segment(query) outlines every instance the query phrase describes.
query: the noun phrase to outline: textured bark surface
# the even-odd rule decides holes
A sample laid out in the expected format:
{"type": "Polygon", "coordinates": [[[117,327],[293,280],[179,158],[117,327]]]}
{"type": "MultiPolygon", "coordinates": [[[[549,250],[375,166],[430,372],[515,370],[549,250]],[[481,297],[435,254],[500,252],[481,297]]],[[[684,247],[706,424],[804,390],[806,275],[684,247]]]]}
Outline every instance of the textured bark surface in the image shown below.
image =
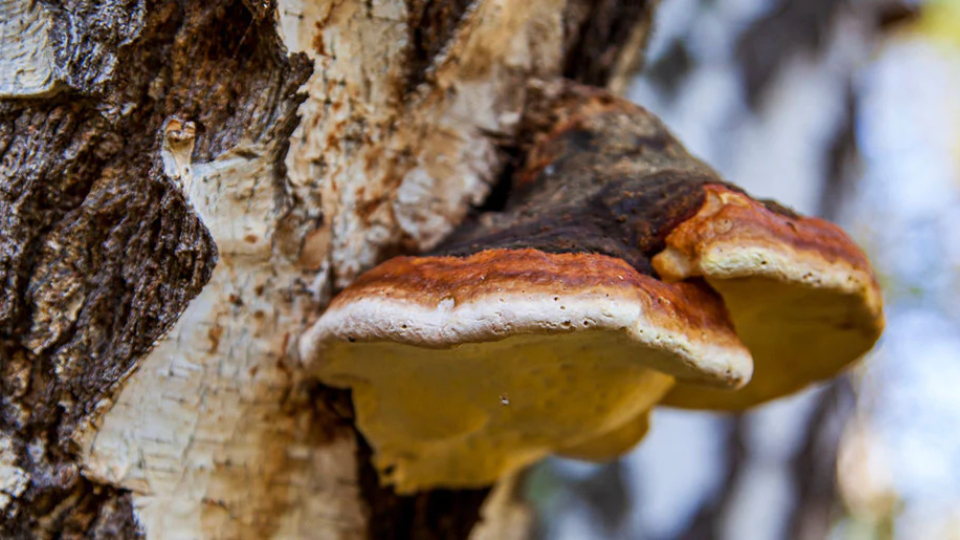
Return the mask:
{"type": "MultiPolygon", "coordinates": [[[[34,24],[24,34],[25,42],[48,49],[49,85],[20,85],[14,98],[0,102],[0,211],[3,233],[0,237],[0,395],[0,435],[4,481],[0,496],[0,536],[31,538],[53,533],[83,537],[134,536],[132,495],[123,487],[98,482],[85,475],[79,458],[84,434],[111,405],[120,386],[211,278],[218,248],[183,193],[164,171],[161,155],[161,127],[171,115],[190,117],[201,127],[195,158],[210,159],[244,139],[284,140],[292,129],[297,100],[293,94],[310,69],[302,59],[289,59],[254,12],[236,1],[183,6],[173,1],[147,6],[133,2],[81,3],[70,7],[33,3],[34,24]]],[[[17,9],[17,3],[6,3],[4,9],[17,9]]]]}
{"type": "Polygon", "coordinates": [[[329,291],[390,254],[434,246],[486,196],[519,132],[528,79],[557,77],[575,66],[599,85],[627,64],[621,51],[646,34],[638,29],[650,16],[647,2],[604,2],[571,16],[578,3],[559,0],[389,1],[180,1],[32,2],[0,1],[0,427],[0,536],[15,538],[58,536],[101,538],[350,538],[376,535],[389,523],[401,535],[500,537],[497,527],[522,532],[528,516],[500,496],[486,499],[486,490],[399,497],[374,485],[363,443],[331,391],[301,378],[291,344],[326,301],[329,291]]]}

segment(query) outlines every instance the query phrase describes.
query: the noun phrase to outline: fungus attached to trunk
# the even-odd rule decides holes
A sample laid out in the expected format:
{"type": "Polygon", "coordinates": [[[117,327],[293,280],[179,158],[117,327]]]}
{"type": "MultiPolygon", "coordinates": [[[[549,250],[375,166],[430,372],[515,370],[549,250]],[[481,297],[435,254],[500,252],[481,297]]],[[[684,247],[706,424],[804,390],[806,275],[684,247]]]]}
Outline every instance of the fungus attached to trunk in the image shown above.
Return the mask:
{"type": "Polygon", "coordinates": [[[751,352],[762,355],[757,370],[784,370],[766,354],[800,337],[820,359],[802,360],[791,352],[786,361],[827,363],[835,370],[869,348],[879,330],[879,297],[864,258],[838,229],[818,220],[804,220],[774,205],[755,202],[686,152],[657,119],[641,108],[597,91],[571,85],[550,86],[542,104],[528,111],[527,122],[537,131],[504,210],[472,219],[431,254],[391,259],[366,273],[334,299],[327,311],[301,341],[301,353],[324,383],[352,388],[358,426],[376,451],[375,462],[383,480],[403,492],[434,487],[478,487],[551,453],[592,460],[610,459],[632,447],[646,432],[648,411],[669,392],[675,405],[718,407],[739,406],[767,399],[828,375],[823,366],[806,370],[787,366],[786,384],[772,373],[758,373],[763,390],[737,396],[752,374],[751,352]],[[805,304],[798,317],[769,313],[784,299],[805,304]],[[819,312],[816,304],[824,297],[832,302],[819,312]]]}

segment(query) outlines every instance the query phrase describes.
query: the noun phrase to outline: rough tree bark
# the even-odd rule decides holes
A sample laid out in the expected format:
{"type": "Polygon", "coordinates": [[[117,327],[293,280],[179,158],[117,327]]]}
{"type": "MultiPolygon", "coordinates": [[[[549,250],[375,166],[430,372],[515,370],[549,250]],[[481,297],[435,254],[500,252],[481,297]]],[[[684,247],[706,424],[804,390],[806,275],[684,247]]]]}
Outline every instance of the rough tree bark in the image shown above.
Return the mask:
{"type": "Polygon", "coordinates": [[[494,490],[447,491],[402,498],[377,485],[366,444],[352,426],[349,395],[323,387],[301,374],[292,343],[336,289],[388,255],[432,247],[486,197],[513,153],[530,79],[564,77],[621,88],[648,31],[654,0],[348,0],[60,1],[2,0],[0,4],[0,538],[326,538],[389,537],[508,538],[525,536],[527,513],[513,502],[510,481],[494,490]]]}

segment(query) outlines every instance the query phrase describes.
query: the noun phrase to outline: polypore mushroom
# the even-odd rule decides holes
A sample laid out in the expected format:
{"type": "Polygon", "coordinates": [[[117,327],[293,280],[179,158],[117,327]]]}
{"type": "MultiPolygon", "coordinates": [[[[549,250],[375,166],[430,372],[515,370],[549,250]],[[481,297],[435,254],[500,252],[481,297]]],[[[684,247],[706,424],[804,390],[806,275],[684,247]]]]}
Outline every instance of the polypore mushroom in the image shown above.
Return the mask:
{"type": "MultiPolygon", "coordinates": [[[[648,412],[678,380],[686,387],[730,396],[752,376],[751,354],[739,339],[714,282],[717,278],[701,248],[702,222],[710,222],[710,209],[721,194],[766,208],[771,221],[796,219],[778,206],[758,204],[686,152],[657,119],[641,108],[596,91],[568,85],[554,88],[541,109],[528,111],[527,121],[539,131],[503,212],[487,213],[461,227],[442,247],[420,257],[396,257],[370,270],[339,295],[301,341],[301,353],[324,383],[352,388],[358,426],[375,450],[374,462],[383,480],[402,492],[433,487],[468,487],[492,483],[496,478],[551,453],[596,460],[610,459],[632,447],[646,432],[648,412]]],[[[750,302],[733,293],[733,310],[750,302]]]]}
{"type": "Polygon", "coordinates": [[[770,203],[764,204],[722,186],[706,186],[707,197],[696,215],[681,224],[667,236],[667,248],[653,259],[658,274],[668,282],[702,276],[720,294],[731,313],[738,335],[751,351],[755,367],[752,381],[734,393],[681,384],[672,390],[663,403],[682,407],[739,410],[795,392],[812,383],[830,378],[871,349],[883,330],[882,300],[878,284],[863,253],[840,228],[822,219],[802,217],[770,203]]]}

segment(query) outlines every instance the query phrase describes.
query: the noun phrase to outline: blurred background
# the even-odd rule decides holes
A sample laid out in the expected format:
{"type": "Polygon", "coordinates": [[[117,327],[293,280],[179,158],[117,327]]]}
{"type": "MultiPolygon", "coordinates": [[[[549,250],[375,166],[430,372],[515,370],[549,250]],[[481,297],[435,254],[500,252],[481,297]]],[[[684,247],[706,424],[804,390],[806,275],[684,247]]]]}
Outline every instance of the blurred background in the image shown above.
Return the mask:
{"type": "Polygon", "coordinates": [[[541,539],[570,540],[592,538],[639,539],[960,539],[960,0],[662,0],[644,71],[634,81],[627,95],[659,115],[691,150],[755,196],[774,198],[804,213],[820,215],[841,224],[869,254],[885,288],[887,329],[876,350],[843,378],[739,416],[660,409],[654,414],[651,432],[637,450],[612,464],[596,465],[556,459],[543,463],[528,474],[526,492],[541,518],[538,533],[541,539]]]}

